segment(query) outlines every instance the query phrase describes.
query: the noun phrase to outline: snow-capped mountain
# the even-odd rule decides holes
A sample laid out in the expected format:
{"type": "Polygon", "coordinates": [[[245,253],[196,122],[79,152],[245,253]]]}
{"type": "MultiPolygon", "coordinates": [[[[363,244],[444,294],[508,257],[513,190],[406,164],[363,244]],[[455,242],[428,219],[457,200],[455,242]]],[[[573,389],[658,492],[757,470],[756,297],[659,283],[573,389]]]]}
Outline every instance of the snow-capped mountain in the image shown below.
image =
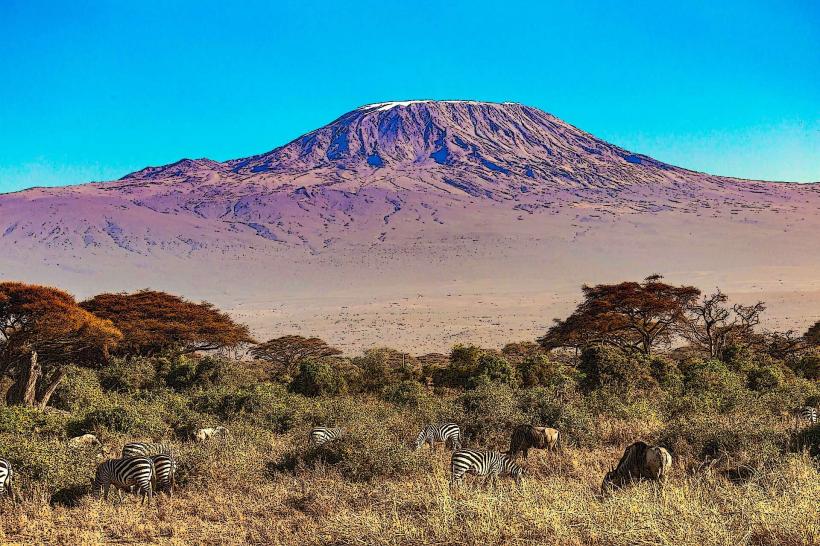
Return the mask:
{"type": "MultiPolygon", "coordinates": [[[[150,285],[208,297],[224,305],[248,287],[225,287],[254,268],[272,273],[292,291],[317,291],[311,279],[318,275],[323,286],[341,279],[347,284],[374,276],[369,285],[395,286],[379,272],[395,267],[395,279],[421,286],[447,279],[478,278],[490,285],[500,277],[527,284],[526,272],[576,287],[582,281],[663,271],[716,272],[722,267],[761,268],[778,260],[808,282],[820,271],[820,253],[816,249],[820,185],[760,182],[713,176],[672,166],[601,140],[545,112],[522,104],[463,101],[406,101],[365,105],[271,152],[223,162],[185,159],[166,166],[145,168],[115,181],[57,188],[37,188],[0,196],[0,275],[49,282],[85,293],[105,289],[126,289],[150,285]]],[[[282,290],[261,281],[259,273],[249,283],[275,300],[282,290]]]]}

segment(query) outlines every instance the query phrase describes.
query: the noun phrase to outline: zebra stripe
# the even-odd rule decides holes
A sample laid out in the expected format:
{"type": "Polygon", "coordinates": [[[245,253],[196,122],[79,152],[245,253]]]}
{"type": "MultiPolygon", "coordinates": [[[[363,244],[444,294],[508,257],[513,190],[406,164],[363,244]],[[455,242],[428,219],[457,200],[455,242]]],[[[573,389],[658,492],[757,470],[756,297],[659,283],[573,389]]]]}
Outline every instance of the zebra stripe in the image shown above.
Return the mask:
{"type": "Polygon", "coordinates": [[[173,496],[173,490],[175,486],[175,478],[177,467],[176,462],[172,456],[164,454],[151,456],[150,458],[154,465],[154,477],[153,484],[155,492],[167,492],[169,496],[173,496]]]}
{"type": "Polygon", "coordinates": [[[132,442],[125,444],[122,450],[122,458],[133,457],[148,457],[161,454],[172,455],[171,445],[167,443],[153,443],[132,442]]]}
{"type": "Polygon", "coordinates": [[[12,487],[13,472],[11,463],[8,460],[0,458],[0,497],[4,496],[8,494],[13,497],[14,493],[12,487]]]}
{"type": "Polygon", "coordinates": [[[104,499],[108,498],[109,490],[112,484],[121,491],[142,493],[142,504],[147,498],[149,505],[153,496],[152,487],[152,482],[155,476],[154,465],[150,458],[142,457],[128,457],[130,458],[113,459],[103,462],[98,466],[92,488],[93,493],[104,492],[104,499]]]}
{"type": "Polygon", "coordinates": [[[491,478],[494,484],[498,475],[511,475],[516,483],[520,486],[525,469],[518,465],[505,453],[471,449],[462,449],[453,453],[451,460],[451,477],[450,482],[451,486],[462,483],[465,474],[470,473],[480,476],[486,476],[485,485],[491,478]]]}
{"type": "Polygon", "coordinates": [[[309,440],[311,444],[317,447],[321,446],[331,441],[340,439],[344,434],[344,429],[338,427],[334,428],[322,427],[317,427],[312,429],[309,435],[309,440]]]}
{"type": "Polygon", "coordinates": [[[434,449],[436,442],[443,442],[445,446],[449,445],[454,451],[461,449],[462,434],[459,426],[454,423],[442,423],[444,424],[426,425],[418,435],[415,442],[415,449],[418,450],[424,443],[429,443],[431,449],[434,449]]]}
{"type": "Polygon", "coordinates": [[[818,412],[816,408],[809,406],[805,406],[800,408],[796,412],[796,416],[800,419],[807,421],[812,425],[816,424],[818,421],[818,412]]]}

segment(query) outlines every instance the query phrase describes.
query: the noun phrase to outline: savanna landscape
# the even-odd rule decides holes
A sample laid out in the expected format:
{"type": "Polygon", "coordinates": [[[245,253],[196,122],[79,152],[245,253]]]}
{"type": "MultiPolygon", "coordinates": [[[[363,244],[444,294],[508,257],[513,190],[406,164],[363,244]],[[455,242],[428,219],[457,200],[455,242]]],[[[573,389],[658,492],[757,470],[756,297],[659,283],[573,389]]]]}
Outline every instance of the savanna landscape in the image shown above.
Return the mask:
{"type": "Polygon", "coordinates": [[[0,544],[327,545],[820,546],[820,10],[820,2],[747,0],[712,2],[474,0],[442,2],[211,0],[76,2],[0,0],[0,544]]]}
{"type": "Polygon", "coordinates": [[[0,324],[6,405],[0,406],[0,453],[14,466],[13,493],[3,500],[0,536],[4,543],[138,543],[287,544],[545,543],[550,544],[812,544],[820,541],[820,427],[794,411],[820,403],[819,325],[800,333],[763,330],[758,326],[766,304],[736,305],[719,291],[703,294],[694,286],[669,284],[656,274],[645,280],[584,287],[582,304],[536,339],[509,343],[502,348],[456,345],[447,353],[410,354],[383,346],[352,356],[315,337],[288,335],[259,343],[247,328],[213,306],[157,291],[103,294],[79,302],[61,289],[10,282],[0,283],[0,324]],[[495,485],[469,475],[463,485],[451,487],[449,446],[413,448],[416,436],[427,423],[454,422],[462,428],[464,447],[507,451],[513,428],[521,424],[548,425],[562,433],[558,451],[532,449],[526,459],[516,459],[526,470],[520,485],[502,475],[495,485]],[[90,488],[96,465],[134,441],[169,442],[178,465],[174,495],[157,494],[147,507],[134,495],[98,500],[90,488]],[[635,439],[666,447],[673,460],[666,482],[640,481],[603,494],[602,479],[635,439]],[[308,442],[309,431],[316,426],[342,427],[344,435],[319,447],[308,442]],[[223,435],[198,440],[197,430],[225,426],[223,435]],[[98,441],[86,444],[71,439],[92,433],[98,441]]]}

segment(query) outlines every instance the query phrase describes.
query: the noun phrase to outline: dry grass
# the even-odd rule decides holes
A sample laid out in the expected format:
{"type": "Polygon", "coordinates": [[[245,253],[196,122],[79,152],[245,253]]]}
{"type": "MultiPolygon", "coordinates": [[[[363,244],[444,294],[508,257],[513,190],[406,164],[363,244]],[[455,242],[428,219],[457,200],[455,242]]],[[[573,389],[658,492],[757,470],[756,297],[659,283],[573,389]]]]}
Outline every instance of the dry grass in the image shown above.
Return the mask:
{"type": "Polygon", "coordinates": [[[457,544],[659,544],[682,545],[764,544],[779,545],[820,544],[820,474],[808,456],[791,455],[739,485],[719,476],[685,475],[680,469],[663,490],[645,483],[602,500],[597,492],[605,467],[620,455],[617,447],[585,451],[570,448],[558,456],[535,451],[527,462],[529,473],[521,490],[504,478],[494,490],[468,478],[466,487],[451,493],[447,483],[448,454],[440,450],[428,456],[434,457],[433,472],[422,476],[355,483],[344,479],[332,468],[276,472],[270,466],[298,440],[293,434],[254,444],[234,440],[223,449],[189,452],[203,458],[195,473],[173,499],[163,498],[154,506],[144,509],[134,497],[119,505],[83,498],[77,508],[54,507],[28,496],[19,506],[3,505],[0,539],[3,543],[91,544],[100,543],[231,544],[457,544]],[[225,479],[216,478],[219,468],[225,479]]]}

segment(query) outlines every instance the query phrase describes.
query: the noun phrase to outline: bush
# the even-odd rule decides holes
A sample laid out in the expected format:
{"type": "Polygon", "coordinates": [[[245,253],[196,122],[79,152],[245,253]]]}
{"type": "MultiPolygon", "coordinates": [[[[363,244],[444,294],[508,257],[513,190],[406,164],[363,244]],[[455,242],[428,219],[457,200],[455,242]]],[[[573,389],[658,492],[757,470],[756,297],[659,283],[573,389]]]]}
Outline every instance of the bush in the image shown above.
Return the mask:
{"type": "Polygon", "coordinates": [[[723,362],[716,360],[696,361],[684,371],[684,383],[685,397],[676,400],[678,408],[676,412],[707,411],[728,412],[735,408],[744,396],[745,392],[743,377],[739,374],[732,371],[723,362]]]}
{"type": "Polygon", "coordinates": [[[335,395],[346,391],[346,382],[328,363],[320,361],[305,361],[300,364],[299,372],[290,387],[292,391],[307,396],[335,395]]]}
{"type": "Polygon", "coordinates": [[[584,349],[581,356],[579,368],[583,376],[582,385],[587,392],[604,386],[622,391],[641,390],[647,390],[658,385],[652,377],[650,363],[646,358],[638,354],[628,355],[621,351],[601,344],[584,349]]]}
{"type": "Polygon", "coordinates": [[[48,496],[64,488],[78,486],[87,486],[89,479],[93,477],[97,462],[94,450],[68,449],[65,442],[50,438],[40,438],[27,435],[0,434],[0,453],[11,462],[15,472],[15,479],[20,490],[28,493],[44,491],[48,496]]]}
{"type": "Polygon", "coordinates": [[[475,388],[480,385],[485,385],[491,383],[501,383],[511,385],[517,384],[517,377],[516,372],[512,365],[503,357],[492,353],[484,353],[479,357],[476,368],[473,374],[468,377],[467,384],[468,388],[475,388]]]}
{"type": "Polygon", "coordinates": [[[757,367],[749,371],[747,377],[748,387],[754,391],[763,392],[772,391],[779,388],[784,384],[785,378],[783,372],[775,365],[770,364],[757,367]]]}
{"type": "Polygon", "coordinates": [[[735,465],[745,464],[751,466],[755,466],[784,452],[789,444],[789,437],[774,416],[745,411],[739,414],[726,415],[694,414],[672,420],[668,422],[659,440],[661,444],[669,448],[673,455],[682,458],[692,464],[723,457],[735,465]]]}
{"type": "Polygon", "coordinates": [[[0,406],[0,433],[33,434],[37,433],[54,436],[64,436],[68,417],[58,412],[47,412],[34,408],[19,406],[0,406]]]}
{"type": "Polygon", "coordinates": [[[573,371],[557,362],[553,362],[546,355],[540,354],[526,357],[519,364],[517,369],[522,387],[530,387],[547,386],[562,389],[574,389],[577,382],[576,375],[573,371]]]}
{"type": "Polygon", "coordinates": [[[257,364],[235,361],[213,356],[196,357],[192,356],[180,358],[170,366],[166,379],[167,386],[179,391],[210,388],[218,385],[232,387],[248,387],[261,382],[264,372],[257,364]]]}
{"type": "Polygon", "coordinates": [[[125,433],[138,436],[161,437],[165,436],[169,431],[168,425],[164,422],[156,409],[135,401],[134,403],[126,405],[113,405],[93,410],[89,412],[82,418],[70,422],[67,428],[70,435],[75,436],[90,433],[103,437],[111,433],[125,433]]]}
{"type": "Polygon", "coordinates": [[[417,381],[407,380],[395,385],[385,387],[383,394],[383,398],[387,401],[401,406],[418,407],[423,405],[426,401],[428,397],[425,387],[417,381]]]}
{"type": "Polygon", "coordinates": [[[135,358],[131,359],[115,358],[111,364],[101,369],[99,373],[100,383],[103,388],[110,391],[123,392],[135,392],[156,387],[158,383],[157,372],[157,366],[154,360],[143,358],[135,358]]]}
{"type": "Polygon", "coordinates": [[[459,400],[464,410],[463,430],[470,446],[481,447],[503,446],[509,442],[509,435],[512,428],[527,421],[526,416],[519,408],[518,399],[518,391],[508,385],[499,383],[494,383],[487,385],[483,385],[462,395],[459,400]]]}
{"type": "Polygon", "coordinates": [[[395,385],[404,381],[418,381],[421,376],[421,365],[413,356],[388,348],[378,348],[366,351],[364,355],[353,360],[353,364],[361,370],[361,386],[364,391],[373,392],[381,392],[386,386],[395,385]]]}
{"type": "Polygon", "coordinates": [[[281,385],[267,383],[249,387],[236,389],[224,387],[219,387],[202,392],[192,400],[191,408],[197,412],[212,414],[217,416],[224,420],[244,419],[262,423],[280,433],[285,432],[293,428],[296,422],[296,415],[304,399],[298,396],[287,392],[281,385]]]}
{"type": "Polygon", "coordinates": [[[106,396],[102,389],[98,376],[94,371],[86,368],[70,367],[66,376],[56,390],[50,401],[53,407],[61,410],[74,412],[100,406],[105,403],[106,396]]]}

